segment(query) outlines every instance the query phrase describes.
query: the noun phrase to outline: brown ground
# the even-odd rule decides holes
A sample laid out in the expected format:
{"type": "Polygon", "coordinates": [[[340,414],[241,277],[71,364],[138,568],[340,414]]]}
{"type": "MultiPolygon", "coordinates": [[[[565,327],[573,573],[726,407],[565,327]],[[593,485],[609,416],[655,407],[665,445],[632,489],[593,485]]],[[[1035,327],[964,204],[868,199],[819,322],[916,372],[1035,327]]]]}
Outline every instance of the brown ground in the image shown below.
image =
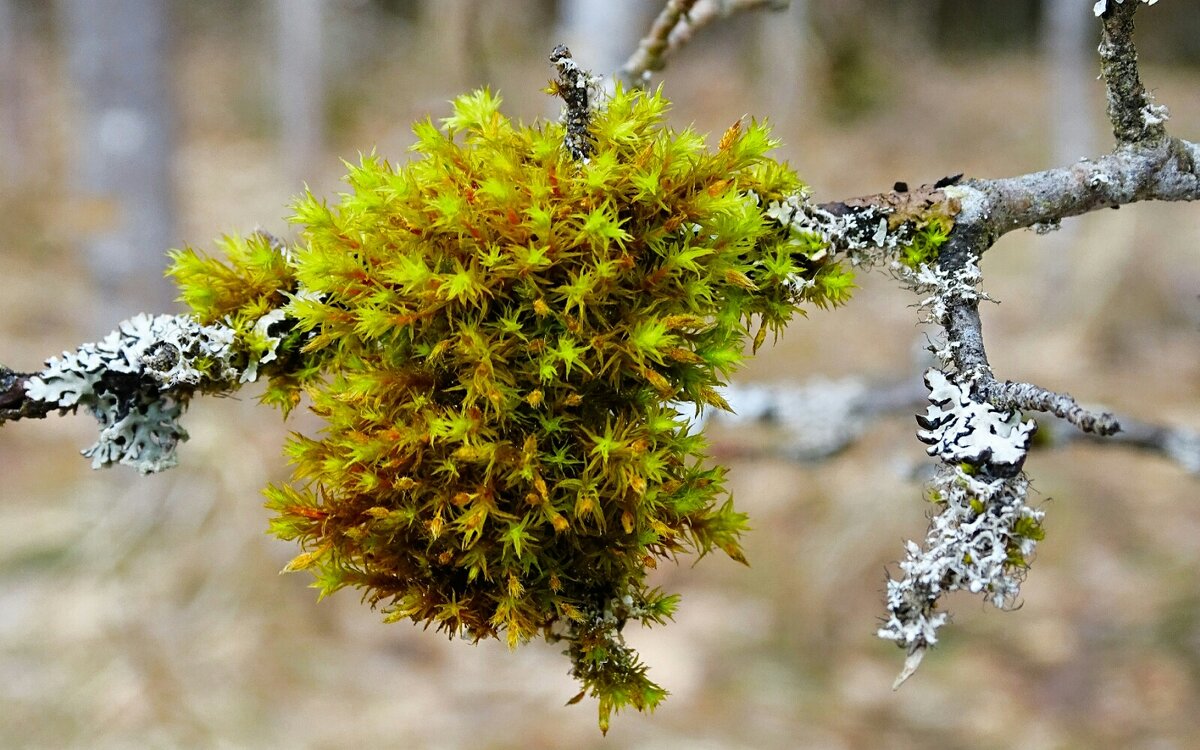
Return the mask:
{"type": "MultiPolygon", "coordinates": [[[[662,584],[685,596],[675,624],[630,635],[672,697],[654,716],[621,715],[606,740],[596,730],[593,703],[563,708],[575,689],[554,646],[452,643],[408,625],[385,625],[349,591],[317,604],[302,575],[276,575],[296,550],[267,536],[258,488],[289,473],[278,451],[287,429],[311,429],[305,416],[285,426],[248,396],[195,404],[180,468],[146,479],[124,469],[92,473],[75,452],[92,441],[93,425],[84,417],[8,425],[0,440],[0,747],[37,747],[838,748],[1188,748],[1200,733],[1200,483],[1159,458],[1085,445],[1037,455],[1027,465],[1047,509],[1046,536],[1017,612],[999,613],[966,596],[954,600],[955,622],[915,678],[895,694],[889,689],[902,653],[873,637],[886,567],[925,526],[920,490],[897,470],[922,455],[908,419],[881,425],[847,455],[813,468],[767,459],[741,459],[731,465],[735,497],[753,519],[748,570],[719,558],[660,570],[662,584]]],[[[992,358],[1001,376],[1031,380],[1156,420],[1200,426],[1200,207],[1149,205],[1096,214],[1047,239],[1024,233],[1005,239],[986,259],[987,289],[1004,304],[985,311],[992,358]],[[1042,281],[1053,254],[1068,254],[1071,273],[1061,286],[1042,281]]],[[[746,84],[744,46],[712,43],[677,60],[667,79],[677,121],[717,133],[744,112],[772,116],[792,162],[823,199],[877,191],[900,179],[915,184],[960,171],[979,176],[1011,174],[1047,165],[1044,71],[1025,58],[954,66],[915,61],[887,70],[882,109],[847,126],[801,112],[776,112],[770,84],[746,84]]],[[[178,180],[184,204],[180,237],[201,245],[221,231],[284,230],[288,187],[268,139],[245,111],[255,96],[239,79],[249,54],[230,54],[212,37],[188,38],[179,51],[178,78],[187,91],[178,180]]],[[[100,332],[87,323],[88,285],[61,232],[61,193],[45,185],[25,196],[1,198],[0,356],[19,369],[100,332]]],[[[799,321],[745,372],[747,380],[904,371],[919,335],[908,297],[883,277],[869,277],[848,308],[799,321]]],[[[439,117],[453,92],[413,53],[338,94],[357,102],[331,154],[377,144],[383,154],[402,159],[409,121],[430,111],[439,117]]],[[[1146,73],[1181,136],[1200,136],[1196,75],[1155,69],[1146,73]]],[[[494,72],[514,112],[528,118],[545,110],[536,92],[548,74],[532,51],[494,72]]],[[[340,168],[331,157],[314,175],[317,189],[329,189],[340,168]]]]}

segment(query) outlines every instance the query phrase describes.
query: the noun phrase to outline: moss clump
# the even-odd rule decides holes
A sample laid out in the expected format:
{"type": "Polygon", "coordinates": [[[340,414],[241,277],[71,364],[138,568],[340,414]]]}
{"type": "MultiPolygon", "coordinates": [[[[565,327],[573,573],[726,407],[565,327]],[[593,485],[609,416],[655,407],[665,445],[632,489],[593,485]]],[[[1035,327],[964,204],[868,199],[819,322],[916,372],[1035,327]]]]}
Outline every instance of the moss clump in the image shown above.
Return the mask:
{"type": "MultiPolygon", "coordinates": [[[[798,245],[764,207],[802,188],[792,171],[764,155],[774,144],[763,125],[732,126],[711,153],[694,131],[672,132],[662,121],[668,103],[658,94],[618,91],[592,121],[595,150],[583,164],[569,158],[558,124],[520,126],[500,114],[498,98],[482,90],[459,98],[440,128],[428,121],[415,125],[417,159],[398,169],[371,155],[349,170],[349,189],[332,207],[308,194],[294,208],[302,239],[286,272],[271,277],[291,296],[285,311],[303,348],[298,364],[325,374],[307,382],[313,410],[327,421],[321,437],[296,436],[289,445],[296,482],[267,489],[275,535],[300,541],[306,551],[288,566],[312,571],[322,595],[355,586],[391,620],[410,619],[468,639],[496,637],[515,645],[537,636],[566,640],[574,674],[599,702],[601,727],[620,707],[653,708],[664,695],[620,635],[626,621],[661,622],[671,616],[677,599],[647,585],[647,572],[665,557],[718,550],[742,562],[738,538],[747,518],[732,507],[720,468],[706,463],[704,439],[690,430],[687,411],[726,405],[716,389],[741,364],[745,349],[783,326],[803,302],[826,304],[842,300],[847,276],[818,244],[798,245]]],[[[175,273],[198,313],[237,315],[258,296],[197,286],[196,274],[175,273]]],[[[212,266],[214,277],[252,286],[246,260],[230,255],[237,273],[212,266]]]]}
{"type": "Polygon", "coordinates": [[[276,238],[261,232],[246,237],[226,236],[219,243],[226,261],[201,254],[190,248],[170,253],[172,264],[167,272],[181,290],[180,297],[201,325],[223,324],[233,329],[240,359],[236,363],[242,371],[251,366],[254,371],[244,380],[255,380],[260,372],[270,381],[262,400],[288,413],[299,402],[304,386],[320,377],[326,352],[317,351],[301,352],[305,337],[286,316],[284,309],[299,289],[293,257],[276,238]]]}
{"type": "Polygon", "coordinates": [[[910,241],[898,248],[897,260],[906,267],[915,271],[924,265],[931,265],[936,262],[941,248],[948,239],[953,226],[952,218],[944,215],[932,214],[924,217],[918,222],[910,241]]]}

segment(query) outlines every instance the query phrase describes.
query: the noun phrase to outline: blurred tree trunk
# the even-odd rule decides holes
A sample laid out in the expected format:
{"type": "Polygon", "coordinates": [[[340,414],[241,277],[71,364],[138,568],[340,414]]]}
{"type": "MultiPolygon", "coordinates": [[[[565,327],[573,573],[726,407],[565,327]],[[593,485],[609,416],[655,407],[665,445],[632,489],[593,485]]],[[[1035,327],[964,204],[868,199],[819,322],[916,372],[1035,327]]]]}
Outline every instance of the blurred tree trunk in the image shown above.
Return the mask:
{"type": "Polygon", "coordinates": [[[142,309],[167,310],[174,294],[162,276],[164,251],[175,243],[171,170],[173,122],[169,88],[167,4],[158,0],[63,0],[59,6],[70,76],[73,84],[77,118],[71,178],[77,200],[81,243],[98,297],[93,308],[101,328],[106,328],[142,309]]]}
{"type": "Polygon", "coordinates": [[[487,83],[486,69],[482,47],[483,41],[479,24],[479,16],[482,10],[480,0],[426,0],[423,14],[431,31],[432,53],[438,61],[439,77],[446,81],[450,91],[456,94],[464,90],[487,83]]]}
{"type": "Polygon", "coordinates": [[[277,98],[282,156],[288,178],[297,184],[306,180],[312,183],[316,178],[315,172],[323,149],[325,137],[325,88],[323,76],[323,47],[322,32],[324,0],[275,0],[274,6],[277,34],[277,98]]]}
{"type": "Polygon", "coordinates": [[[20,66],[21,57],[18,41],[22,34],[24,24],[22,24],[23,9],[14,0],[0,0],[0,189],[20,186],[26,170],[25,155],[30,147],[25,126],[26,92],[23,87],[20,66]]]}
{"type": "Polygon", "coordinates": [[[636,47],[638,40],[649,28],[651,18],[660,8],[660,4],[641,2],[637,0],[560,0],[558,34],[560,41],[570,48],[575,59],[598,75],[608,75],[616,71],[636,47]]]}
{"type": "MultiPolygon", "coordinates": [[[[1074,0],[1044,0],[1041,45],[1050,78],[1049,85],[1048,119],[1051,124],[1050,164],[1068,165],[1093,152],[1097,138],[1094,106],[1088,95],[1094,85],[1095,71],[1092,34],[1095,26],[1090,4],[1074,0]]],[[[1079,226],[1069,221],[1050,239],[1053,245],[1044,256],[1045,297],[1050,315],[1062,315],[1073,308],[1071,289],[1072,252],[1079,239],[1079,226]]]]}
{"type": "Polygon", "coordinates": [[[1050,120],[1054,124],[1051,162],[1057,165],[1069,164],[1093,152],[1096,139],[1096,117],[1088,93],[1093,87],[1096,73],[1093,56],[1095,21],[1089,5],[1075,0],[1047,0],[1043,9],[1045,15],[1042,37],[1043,56],[1048,63],[1051,76],[1050,89],[1050,120]]]}
{"type": "Polygon", "coordinates": [[[790,122],[801,114],[801,109],[808,96],[808,56],[810,51],[809,0],[792,0],[785,10],[775,12],[767,11],[760,14],[761,43],[760,47],[762,58],[759,63],[764,71],[758,78],[778,123],[790,122]]]}

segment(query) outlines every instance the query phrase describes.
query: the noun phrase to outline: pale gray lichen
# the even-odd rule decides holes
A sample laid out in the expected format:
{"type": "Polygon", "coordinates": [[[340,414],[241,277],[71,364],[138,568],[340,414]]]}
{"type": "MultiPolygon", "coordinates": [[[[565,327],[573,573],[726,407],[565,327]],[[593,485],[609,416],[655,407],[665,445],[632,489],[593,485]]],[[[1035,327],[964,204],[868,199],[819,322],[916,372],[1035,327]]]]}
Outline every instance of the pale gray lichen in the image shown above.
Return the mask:
{"type": "Polygon", "coordinates": [[[887,582],[888,618],[876,634],[905,648],[909,657],[896,685],[912,674],[927,648],[937,643],[938,630],[947,622],[947,613],[935,611],[943,594],[960,589],[983,595],[998,609],[1015,605],[1027,564],[1041,536],[1042,512],[1026,505],[1029,483],[1021,470],[1035,426],[1032,421],[1022,422],[1016,413],[999,411],[972,398],[968,384],[956,383],[943,372],[931,369],[925,376],[931,407],[918,420],[924,429],[917,436],[931,445],[929,453],[943,462],[929,486],[930,497],[940,510],[932,519],[923,545],[908,541],[905,559],[898,564],[904,577],[887,582]]]}
{"type": "Polygon", "coordinates": [[[238,381],[244,383],[254,382],[257,378],[259,366],[276,360],[278,355],[278,348],[282,340],[280,336],[271,332],[284,322],[286,316],[283,308],[276,308],[257,320],[251,331],[248,341],[244,342],[249,359],[238,381]]]}
{"type": "MultiPolygon", "coordinates": [[[[809,202],[807,194],[800,192],[786,197],[784,201],[771,201],[765,213],[797,234],[811,234],[817,236],[823,244],[836,249],[847,256],[852,265],[870,267],[881,266],[886,259],[894,257],[898,249],[912,239],[902,231],[888,231],[887,208],[867,206],[839,215],[809,202]]],[[[820,260],[821,255],[811,259],[820,260]]]]}
{"type": "Polygon", "coordinates": [[[238,353],[233,329],[225,326],[202,326],[189,316],[140,314],[119,324],[119,328],[97,343],[90,343],[47,361],[45,370],[30,378],[25,386],[28,397],[61,409],[88,408],[101,425],[98,441],[84,451],[95,469],[117,463],[133,466],[143,473],[157,472],[175,465],[177,444],[188,436],[178,422],[190,393],[205,384],[235,384],[243,381],[245,356],[238,353]]]}
{"type": "Polygon", "coordinates": [[[133,466],[142,474],[155,473],[173,467],[177,462],[176,450],[178,443],[187,439],[188,434],[178,421],[183,411],[183,404],[161,395],[138,392],[134,401],[122,402],[111,395],[100,396],[91,410],[101,425],[97,441],[81,454],[92,459],[92,468],[97,469],[118,463],[133,466]]]}
{"type": "Polygon", "coordinates": [[[900,580],[888,580],[887,593],[888,618],[876,633],[880,638],[894,641],[911,655],[936,644],[939,630],[947,621],[947,613],[935,611],[941,596],[960,589],[983,595],[997,608],[1011,608],[1017,601],[1027,561],[1034,553],[1044,512],[1029,507],[1026,502],[1029,485],[1025,476],[986,479],[966,473],[961,466],[942,465],[930,484],[931,495],[942,510],[932,518],[923,546],[911,540],[906,545],[906,559],[898,564],[904,575],[900,580]]]}
{"type": "Polygon", "coordinates": [[[923,323],[940,324],[946,316],[950,305],[959,301],[990,300],[978,287],[983,277],[975,259],[971,258],[959,268],[948,270],[937,264],[921,264],[915,270],[897,263],[892,270],[907,287],[921,298],[917,307],[927,313],[923,323]]]}
{"type": "Polygon", "coordinates": [[[1164,124],[1169,118],[1169,113],[1168,108],[1164,105],[1149,103],[1142,108],[1140,113],[1143,124],[1143,129],[1147,131],[1156,126],[1164,124]]]}

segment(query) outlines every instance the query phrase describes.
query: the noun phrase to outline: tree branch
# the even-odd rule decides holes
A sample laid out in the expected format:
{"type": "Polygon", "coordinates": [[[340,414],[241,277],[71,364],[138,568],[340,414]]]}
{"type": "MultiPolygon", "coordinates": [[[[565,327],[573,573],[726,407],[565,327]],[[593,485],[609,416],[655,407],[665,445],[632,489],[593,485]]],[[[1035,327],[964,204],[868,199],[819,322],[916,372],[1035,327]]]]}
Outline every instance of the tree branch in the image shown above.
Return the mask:
{"type": "Polygon", "coordinates": [[[1008,178],[970,180],[946,190],[947,194],[958,199],[963,210],[956,223],[960,228],[964,223],[985,236],[977,243],[984,251],[1004,234],[1019,229],[1055,223],[1063,219],[1106,208],[1112,208],[1147,200],[1170,201],[1192,201],[1200,199],[1200,144],[1174,138],[1161,138],[1156,140],[1122,144],[1112,153],[1093,159],[1085,159],[1070,166],[1008,178]]]}
{"type": "Polygon", "coordinates": [[[665,66],[666,58],[688,43],[695,32],[717,19],[727,17],[739,12],[761,9],[781,10],[787,7],[791,0],[668,0],[666,5],[654,21],[648,34],[640,41],[636,50],[616,74],[617,79],[627,86],[643,86],[652,72],[660,70],[665,66]]]}
{"type": "Polygon", "coordinates": [[[1145,140],[1155,140],[1165,136],[1166,107],[1153,104],[1139,77],[1137,52],[1133,42],[1134,16],[1140,4],[1131,0],[1127,2],[1119,2],[1107,5],[1102,14],[1102,40],[1098,50],[1101,61],[1102,74],[1107,90],[1107,113],[1113,127],[1114,135],[1119,143],[1133,143],[1145,140]]]}
{"type": "Polygon", "coordinates": [[[32,374],[15,372],[8,368],[0,365],[0,425],[7,421],[13,421],[24,418],[43,418],[56,409],[54,405],[31,399],[26,392],[26,386],[32,374]]]}
{"type": "MultiPolygon", "coordinates": [[[[742,441],[714,441],[714,452],[721,456],[754,456],[769,455],[803,463],[824,461],[847,450],[881,420],[910,415],[927,403],[927,393],[919,377],[909,376],[871,383],[855,376],[833,380],[820,377],[801,383],[732,384],[721,392],[734,413],[708,413],[706,421],[734,429],[752,425],[768,426],[779,430],[764,450],[742,441]]],[[[1200,476],[1200,431],[1180,426],[1157,424],[1123,414],[1116,416],[1122,431],[1108,436],[1083,432],[1064,418],[1038,418],[1039,432],[1034,448],[1059,448],[1078,441],[1115,448],[1133,448],[1167,459],[1189,473],[1200,476]]]]}
{"type": "Polygon", "coordinates": [[[945,331],[948,353],[961,383],[969,384],[974,395],[1001,410],[1035,411],[1052,413],[1083,431],[1105,436],[1119,432],[1120,426],[1112,414],[1092,412],[1080,406],[1070,395],[1053,392],[1033,384],[1009,381],[1001,382],[995,378],[986,353],[979,310],[980,295],[973,288],[978,278],[976,264],[986,238],[982,232],[972,231],[960,220],[953,236],[939,258],[940,270],[949,281],[939,292],[939,302],[945,311],[940,321],[945,331]]]}
{"type": "Polygon", "coordinates": [[[179,420],[189,400],[199,392],[229,392],[257,379],[263,366],[272,367],[280,362],[283,329],[289,327],[280,309],[262,315],[254,332],[260,344],[240,339],[235,329],[221,324],[202,326],[189,316],[140,314],[119,324],[119,328],[98,342],[82,344],[75,350],[47,360],[45,370],[35,374],[16,373],[0,366],[0,423],[25,418],[42,418],[54,411],[63,413],[81,408],[91,413],[101,426],[98,441],[82,452],[92,460],[93,469],[117,463],[133,466],[143,473],[157,472],[175,465],[177,444],[188,437],[179,420]]]}
{"type": "Polygon", "coordinates": [[[562,121],[564,125],[564,146],[576,161],[586,161],[595,151],[595,140],[589,129],[592,114],[591,105],[594,81],[591,75],[577,64],[566,46],[560,43],[551,52],[550,61],[556,66],[559,76],[554,88],[556,93],[564,102],[562,121]]]}
{"type": "Polygon", "coordinates": [[[636,49],[617,74],[617,78],[623,83],[629,86],[640,86],[644,84],[652,71],[663,69],[665,62],[665,58],[670,50],[669,37],[672,31],[679,22],[692,8],[698,0],[668,0],[667,4],[655,19],[648,34],[640,40],[636,49]]]}

